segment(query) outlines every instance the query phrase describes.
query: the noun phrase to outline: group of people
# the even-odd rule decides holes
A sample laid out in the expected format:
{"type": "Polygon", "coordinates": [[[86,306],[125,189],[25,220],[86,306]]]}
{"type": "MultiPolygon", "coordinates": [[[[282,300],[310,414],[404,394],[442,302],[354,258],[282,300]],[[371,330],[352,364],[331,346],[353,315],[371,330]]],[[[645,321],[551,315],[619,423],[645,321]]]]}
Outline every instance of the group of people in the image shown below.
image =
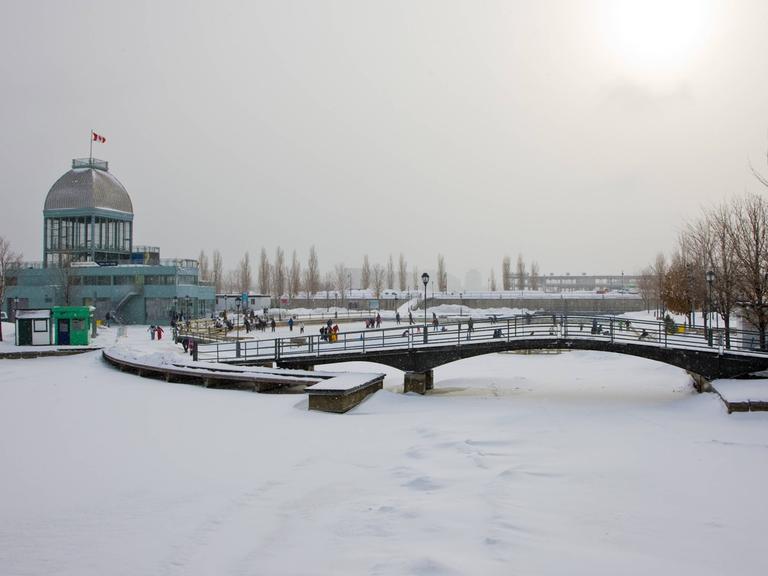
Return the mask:
{"type": "Polygon", "coordinates": [[[336,342],[338,338],[339,327],[337,323],[332,322],[332,320],[328,319],[325,325],[322,326],[319,330],[321,340],[331,342],[336,342]]]}
{"type": "MultiPolygon", "coordinates": [[[[365,325],[366,329],[373,328],[381,328],[382,320],[380,314],[381,313],[377,313],[375,317],[367,318],[365,321],[365,325]]],[[[397,323],[399,324],[399,320],[397,323]]]]}
{"type": "Polygon", "coordinates": [[[147,331],[150,333],[150,339],[153,340],[158,339],[156,340],[161,340],[164,333],[164,331],[161,326],[157,325],[150,325],[147,331]]]}

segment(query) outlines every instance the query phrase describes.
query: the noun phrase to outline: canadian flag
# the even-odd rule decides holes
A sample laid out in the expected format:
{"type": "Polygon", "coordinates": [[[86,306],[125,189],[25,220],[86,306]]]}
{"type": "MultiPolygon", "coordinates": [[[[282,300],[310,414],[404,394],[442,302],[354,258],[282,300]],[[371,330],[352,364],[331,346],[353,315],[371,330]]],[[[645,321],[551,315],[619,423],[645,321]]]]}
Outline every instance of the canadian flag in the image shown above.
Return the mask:
{"type": "Polygon", "coordinates": [[[92,131],[92,140],[97,142],[104,143],[106,142],[106,138],[103,136],[96,133],[92,131]]]}

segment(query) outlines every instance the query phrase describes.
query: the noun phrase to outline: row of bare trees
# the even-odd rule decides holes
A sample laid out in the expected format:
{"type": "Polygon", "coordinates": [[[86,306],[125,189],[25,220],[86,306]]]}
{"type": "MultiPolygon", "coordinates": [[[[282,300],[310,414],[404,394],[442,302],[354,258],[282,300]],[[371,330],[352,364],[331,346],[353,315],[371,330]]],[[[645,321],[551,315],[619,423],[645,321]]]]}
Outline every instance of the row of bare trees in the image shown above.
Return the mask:
{"type": "MultiPolygon", "coordinates": [[[[285,295],[292,299],[302,293],[307,294],[333,290],[341,294],[352,288],[351,270],[342,263],[336,264],[331,271],[321,275],[316,248],[312,245],[306,267],[302,266],[295,249],[288,264],[282,248],[278,247],[271,261],[265,249],[261,250],[257,267],[254,273],[249,253],[245,253],[235,269],[225,273],[223,269],[223,260],[219,250],[214,250],[211,261],[203,250],[199,256],[200,276],[202,280],[213,283],[217,292],[241,292],[250,290],[255,285],[262,294],[285,295]]],[[[386,287],[402,291],[419,289],[421,285],[419,270],[414,266],[409,277],[407,264],[404,254],[400,253],[396,265],[393,256],[389,256],[386,265],[370,262],[368,255],[364,255],[360,277],[360,288],[371,289],[378,298],[386,287]]],[[[436,281],[438,291],[447,291],[448,280],[446,262],[443,255],[438,255],[436,281]]]]}
{"type": "MultiPolygon", "coordinates": [[[[530,271],[527,270],[522,254],[518,254],[514,274],[512,271],[512,264],[509,256],[504,256],[502,263],[502,286],[503,290],[524,290],[526,287],[531,290],[538,290],[540,285],[540,277],[539,266],[536,261],[532,261],[530,265],[530,271]]],[[[495,291],[495,282],[494,273],[492,269],[491,274],[491,290],[495,291]]]]}
{"type": "MultiPolygon", "coordinates": [[[[223,270],[223,260],[219,250],[214,250],[211,263],[203,250],[199,256],[201,280],[213,282],[217,292],[230,291],[239,292],[248,290],[255,286],[264,294],[286,295],[291,299],[302,293],[314,293],[333,290],[342,293],[351,288],[350,270],[343,264],[336,264],[332,270],[321,275],[319,268],[316,247],[310,249],[309,259],[304,270],[295,249],[288,264],[282,248],[278,247],[271,261],[264,248],[260,253],[255,282],[249,256],[247,252],[236,268],[225,274],[223,270]]],[[[378,298],[385,288],[402,290],[421,290],[422,283],[419,269],[412,265],[410,276],[404,254],[400,253],[396,262],[390,253],[385,265],[378,263],[372,264],[367,254],[363,257],[359,285],[363,290],[371,289],[378,298]]],[[[502,263],[502,286],[504,290],[525,289],[538,290],[540,283],[538,262],[532,261],[528,270],[522,255],[518,255],[513,274],[510,256],[505,256],[502,263]]],[[[448,291],[448,275],[445,257],[439,253],[437,260],[437,271],[434,279],[438,292],[448,291]]],[[[489,285],[491,292],[497,289],[495,271],[490,270],[489,285]]]]}
{"type": "MultiPolygon", "coordinates": [[[[704,211],[699,219],[689,223],[681,233],[676,248],[669,259],[660,253],[654,263],[643,271],[639,289],[649,308],[654,307],[662,314],[667,310],[688,316],[690,324],[697,309],[715,312],[722,318],[725,330],[726,346],[730,347],[730,329],[734,312],[738,309],[740,315],[759,331],[759,342],[762,349],[766,349],[766,330],[768,326],[768,205],[761,195],[749,194],[704,211]]],[[[704,320],[706,325],[708,315],[704,313],[704,320]]]]}

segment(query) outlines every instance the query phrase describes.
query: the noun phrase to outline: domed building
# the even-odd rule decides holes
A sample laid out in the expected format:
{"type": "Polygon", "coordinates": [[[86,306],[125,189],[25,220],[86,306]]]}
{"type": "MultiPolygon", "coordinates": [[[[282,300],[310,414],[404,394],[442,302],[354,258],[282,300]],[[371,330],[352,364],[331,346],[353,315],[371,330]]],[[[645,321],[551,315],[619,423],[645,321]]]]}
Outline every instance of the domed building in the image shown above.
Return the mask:
{"type": "Polygon", "coordinates": [[[108,170],[108,162],[96,159],[88,158],[72,160],[72,169],[59,178],[48,192],[44,206],[44,267],[54,264],[58,266],[73,262],[125,262],[130,260],[132,250],[133,228],[133,209],[131,199],[124,187],[108,170]]]}
{"type": "Polygon", "coordinates": [[[199,263],[193,259],[161,259],[159,247],[136,246],[134,242],[133,203],[124,186],[108,171],[108,162],[92,158],[72,160],[72,169],[57,179],[48,192],[44,202],[43,262],[25,262],[22,268],[10,271],[7,281],[6,298],[0,305],[13,318],[16,310],[33,309],[46,309],[58,306],[93,306],[96,319],[103,320],[109,317],[123,323],[145,323],[166,324],[181,315],[186,318],[206,316],[215,310],[215,290],[211,283],[201,281],[199,263]]]}

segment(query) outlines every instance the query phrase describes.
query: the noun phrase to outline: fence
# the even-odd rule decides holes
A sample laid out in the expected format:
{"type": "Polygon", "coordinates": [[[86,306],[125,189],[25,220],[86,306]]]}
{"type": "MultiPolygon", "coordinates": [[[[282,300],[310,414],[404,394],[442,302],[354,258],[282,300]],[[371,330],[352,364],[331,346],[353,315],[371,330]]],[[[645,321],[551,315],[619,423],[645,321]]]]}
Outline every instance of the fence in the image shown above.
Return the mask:
{"type": "MultiPolygon", "coordinates": [[[[403,349],[451,345],[460,347],[484,342],[540,339],[544,341],[555,339],[590,339],[617,343],[621,342],[681,349],[716,350],[722,352],[725,340],[723,330],[712,330],[712,343],[703,328],[686,329],[680,325],[651,320],[629,320],[612,316],[529,315],[472,320],[471,330],[469,320],[454,319],[440,324],[403,324],[394,327],[340,332],[334,338],[318,334],[258,340],[240,340],[236,342],[218,342],[198,345],[198,360],[217,361],[278,361],[282,359],[344,353],[355,354],[374,350],[403,349]]],[[[768,351],[758,349],[760,340],[758,332],[731,329],[729,350],[768,355],[768,351]]]]}

